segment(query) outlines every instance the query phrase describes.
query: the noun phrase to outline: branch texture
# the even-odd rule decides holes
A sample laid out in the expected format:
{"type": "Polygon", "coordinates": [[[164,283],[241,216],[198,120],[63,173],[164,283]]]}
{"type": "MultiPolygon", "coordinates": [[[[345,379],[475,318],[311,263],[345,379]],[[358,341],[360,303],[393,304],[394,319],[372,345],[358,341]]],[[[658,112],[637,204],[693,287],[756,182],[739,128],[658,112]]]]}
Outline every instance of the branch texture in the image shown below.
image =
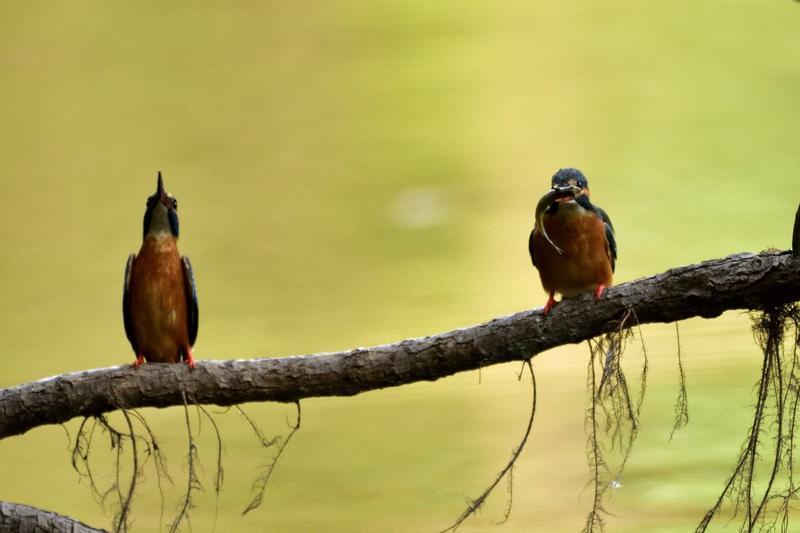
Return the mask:
{"type": "Polygon", "coordinates": [[[39,533],[106,533],[106,531],[90,527],[78,521],[68,517],[26,505],[4,502],[0,502],[0,533],[20,533],[24,532],[39,533]]]}
{"type": "Polygon", "coordinates": [[[789,252],[768,252],[760,254],[740,254],[673,269],[661,274],[612,287],[598,303],[590,293],[558,303],[546,318],[539,309],[526,311],[467,328],[371,348],[359,348],[344,352],[275,358],[199,362],[195,371],[178,364],[148,364],[135,371],[130,365],[67,374],[0,390],[0,438],[21,434],[37,426],[64,422],[74,417],[95,415],[120,408],[161,407],[183,405],[182,392],[194,403],[228,405],[252,401],[294,402],[307,397],[350,396],[366,391],[427,380],[431,381],[460,372],[515,360],[525,360],[558,345],[580,342],[617,328],[625,314],[633,309],[637,323],[672,322],[696,316],[710,318],[732,309],[757,309],[800,299],[800,262],[789,252]]]}

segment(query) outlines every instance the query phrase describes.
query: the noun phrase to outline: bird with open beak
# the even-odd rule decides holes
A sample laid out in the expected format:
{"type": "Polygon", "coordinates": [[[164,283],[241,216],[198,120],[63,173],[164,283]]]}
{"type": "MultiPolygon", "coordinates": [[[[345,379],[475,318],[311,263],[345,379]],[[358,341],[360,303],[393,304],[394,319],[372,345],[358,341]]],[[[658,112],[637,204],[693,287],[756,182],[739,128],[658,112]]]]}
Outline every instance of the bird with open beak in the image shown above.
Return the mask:
{"type": "Polygon", "coordinates": [[[123,314],[125,331],[136,357],[134,367],[139,367],[144,361],[175,363],[184,360],[191,368],[195,367],[192,348],[196,339],[198,328],[198,303],[192,267],[188,257],[180,257],[177,246],[179,227],[176,199],[165,191],[162,177],[159,171],[156,192],[147,199],[143,228],[143,241],[139,253],[129,255],[125,271],[123,298],[123,314]]]}
{"type": "Polygon", "coordinates": [[[617,256],[617,247],[613,227],[608,215],[600,208],[591,202],[587,178],[578,170],[571,167],[558,170],[551,180],[552,189],[542,197],[537,206],[534,227],[529,238],[529,252],[533,265],[538,269],[543,287],[549,296],[543,310],[544,315],[549,313],[555,304],[555,292],[567,298],[593,290],[597,300],[611,284],[617,256]]]}

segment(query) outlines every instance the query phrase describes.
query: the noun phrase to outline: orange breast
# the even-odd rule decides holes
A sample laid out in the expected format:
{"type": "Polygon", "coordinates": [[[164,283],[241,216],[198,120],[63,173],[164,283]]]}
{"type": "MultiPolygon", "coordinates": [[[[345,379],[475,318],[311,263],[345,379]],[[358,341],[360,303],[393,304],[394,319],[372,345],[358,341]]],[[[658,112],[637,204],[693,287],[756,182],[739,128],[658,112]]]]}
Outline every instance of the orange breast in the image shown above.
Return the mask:
{"type": "Polygon", "coordinates": [[[130,310],[132,327],[138,349],[148,362],[179,362],[182,351],[189,347],[188,335],[186,299],[181,261],[175,240],[169,237],[163,238],[147,237],[144,242],[140,251],[133,263],[130,286],[130,310]]]}
{"type": "Polygon", "coordinates": [[[535,265],[539,271],[543,287],[548,292],[554,291],[568,297],[593,290],[599,283],[608,286],[612,285],[612,272],[609,247],[605,234],[605,226],[601,219],[590,212],[586,211],[580,214],[557,214],[544,216],[544,227],[549,237],[564,253],[560,254],[538,231],[534,231],[533,242],[535,265]]]}

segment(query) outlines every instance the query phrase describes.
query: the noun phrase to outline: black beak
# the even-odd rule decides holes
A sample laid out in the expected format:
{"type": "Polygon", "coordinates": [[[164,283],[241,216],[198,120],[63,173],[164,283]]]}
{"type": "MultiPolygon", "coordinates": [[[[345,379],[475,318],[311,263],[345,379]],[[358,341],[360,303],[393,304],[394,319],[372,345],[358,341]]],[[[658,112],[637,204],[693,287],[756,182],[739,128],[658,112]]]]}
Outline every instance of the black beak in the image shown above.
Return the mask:
{"type": "Polygon", "coordinates": [[[161,197],[164,192],[164,188],[162,176],[160,171],[158,171],[157,184],[156,196],[161,197]]]}

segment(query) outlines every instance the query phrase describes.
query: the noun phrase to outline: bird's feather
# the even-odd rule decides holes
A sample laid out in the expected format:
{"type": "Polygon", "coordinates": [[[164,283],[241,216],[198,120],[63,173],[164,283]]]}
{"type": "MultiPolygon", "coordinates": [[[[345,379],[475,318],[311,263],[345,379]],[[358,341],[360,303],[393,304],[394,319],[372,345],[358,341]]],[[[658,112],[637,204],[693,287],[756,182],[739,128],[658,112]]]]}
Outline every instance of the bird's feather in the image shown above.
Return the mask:
{"type": "Polygon", "coordinates": [[[612,272],[615,272],[615,265],[617,257],[617,246],[613,226],[609,217],[603,209],[596,205],[592,204],[588,196],[583,195],[576,198],[576,201],[585,209],[590,211],[600,218],[603,222],[605,226],[605,235],[609,249],[609,259],[611,263],[612,272]]]}
{"type": "Polygon", "coordinates": [[[612,269],[612,273],[615,269],[615,265],[617,257],[617,245],[613,226],[609,217],[605,211],[598,206],[594,206],[596,211],[603,221],[605,225],[605,232],[610,251],[610,256],[612,269]]]}
{"type": "Polygon", "coordinates": [[[126,335],[136,353],[138,354],[137,344],[134,336],[131,316],[130,301],[130,287],[133,264],[137,254],[131,253],[127,261],[124,275],[123,296],[123,318],[126,335]]]}
{"type": "Polygon", "coordinates": [[[530,257],[532,262],[533,266],[538,268],[535,251],[536,249],[534,245],[534,236],[537,231],[534,227],[529,236],[528,248],[530,257]]]}
{"type": "Polygon", "coordinates": [[[187,306],[187,320],[189,340],[190,347],[194,345],[197,336],[199,321],[199,311],[195,280],[190,260],[187,256],[183,256],[182,261],[184,280],[184,284],[187,306]]]}

